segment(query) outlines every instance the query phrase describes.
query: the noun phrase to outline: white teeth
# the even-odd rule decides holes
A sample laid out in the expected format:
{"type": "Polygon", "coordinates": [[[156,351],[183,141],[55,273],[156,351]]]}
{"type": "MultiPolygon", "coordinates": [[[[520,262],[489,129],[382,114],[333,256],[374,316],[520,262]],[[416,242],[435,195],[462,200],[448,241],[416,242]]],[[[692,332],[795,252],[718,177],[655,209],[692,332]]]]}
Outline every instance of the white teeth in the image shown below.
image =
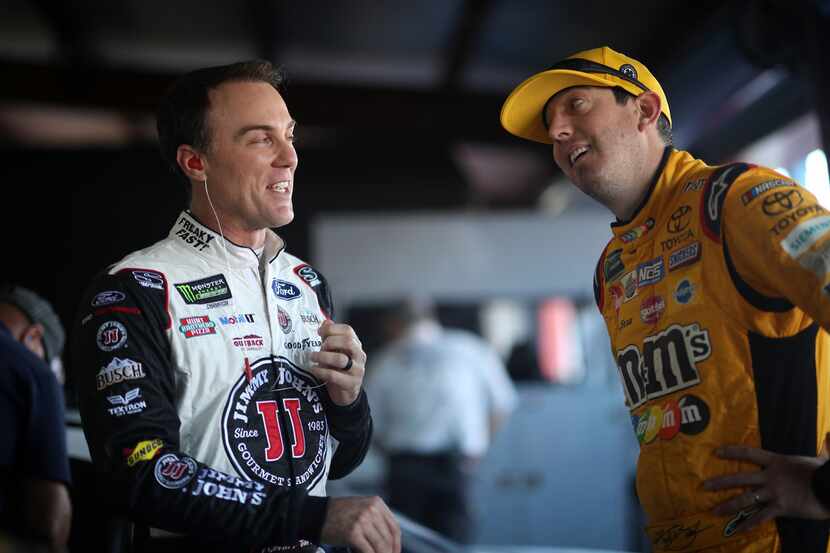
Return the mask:
{"type": "Polygon", "coordinates": [[[282,181],[277,183],[269,185],[268,188],[277,192],[282,193],[287,191],[289,185],[289,181],[282,181]]]}
{"type": "Polygon", "coordinates": [[[569,156],[570,164],[573,165],[578,157],[585,152],[587,152],[589,148],[588,146],[583,146],[574,150],[569,156]]]}

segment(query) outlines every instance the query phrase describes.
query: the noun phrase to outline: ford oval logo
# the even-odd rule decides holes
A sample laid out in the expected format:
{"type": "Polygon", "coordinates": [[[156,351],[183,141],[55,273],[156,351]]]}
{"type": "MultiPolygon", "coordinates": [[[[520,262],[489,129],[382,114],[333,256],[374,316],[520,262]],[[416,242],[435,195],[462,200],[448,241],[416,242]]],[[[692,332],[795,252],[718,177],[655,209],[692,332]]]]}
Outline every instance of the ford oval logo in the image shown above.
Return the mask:
{"type": "Polygon", "coordinates": [[[288,301],[297,299],[302,295],[298,287],[291,283],[280,279],[274,279],[272,282],[272,289],[275,295],[279,298],[288,301]]]}
{"type": "Polygon", "coordinates": [[[118,303],[122,301],[126,298],[125,294],[119,291],[103,291],[95,296],[91,303],[92,307],[98,307],[118,303]]]}

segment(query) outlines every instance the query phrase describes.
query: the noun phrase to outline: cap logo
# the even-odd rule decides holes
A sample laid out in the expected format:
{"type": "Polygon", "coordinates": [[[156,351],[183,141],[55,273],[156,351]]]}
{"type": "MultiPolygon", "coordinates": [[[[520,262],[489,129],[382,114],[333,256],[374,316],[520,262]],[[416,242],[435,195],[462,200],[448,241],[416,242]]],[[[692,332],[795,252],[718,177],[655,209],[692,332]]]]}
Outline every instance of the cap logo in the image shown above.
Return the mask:
{"type": "Polygon", "coordinates": [[[637,72],[635,68],[630,64],[627,63],[620,66],[619,71],[626,76],[637,81],[638,77],[637,72]]]}

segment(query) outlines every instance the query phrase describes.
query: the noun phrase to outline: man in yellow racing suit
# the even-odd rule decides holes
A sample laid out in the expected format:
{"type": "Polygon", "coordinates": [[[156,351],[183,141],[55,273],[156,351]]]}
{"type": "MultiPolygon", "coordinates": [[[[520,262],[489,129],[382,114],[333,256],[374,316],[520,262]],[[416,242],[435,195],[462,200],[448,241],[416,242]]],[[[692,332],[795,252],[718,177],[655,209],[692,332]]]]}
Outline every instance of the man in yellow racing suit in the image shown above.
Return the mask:
{"type": "Polygon", "coordinates": [[[752,465],[715,456],[715,448],[733,442],[785,454],[816,457],[830,428],[827,405],[830,392],[828,352],[830,317],[830,214],[801,186],[772,170],[743,163],[713,167],[671,147],[671,116],[663,89],[645,66],[607,47],[577,53],[521,83],[506,100],[501,115],[502,125],[516,136],[551,144],[556,163],[576,186],[609,208],[618,218],[612,225],[613,236],[600,257],[595,276],[595,296],[608,328],[634,430],[640,443],[636,490],[648,518],[647,532],[654,551],[828,552],[828,522],[777,518],[745,532],[736,531],[764,507],[760,496],[736,513],[718,517],[713,508],[736,495],[736,490],[705,490],[702,482],[717,475],[756,469],[752,465]]]}

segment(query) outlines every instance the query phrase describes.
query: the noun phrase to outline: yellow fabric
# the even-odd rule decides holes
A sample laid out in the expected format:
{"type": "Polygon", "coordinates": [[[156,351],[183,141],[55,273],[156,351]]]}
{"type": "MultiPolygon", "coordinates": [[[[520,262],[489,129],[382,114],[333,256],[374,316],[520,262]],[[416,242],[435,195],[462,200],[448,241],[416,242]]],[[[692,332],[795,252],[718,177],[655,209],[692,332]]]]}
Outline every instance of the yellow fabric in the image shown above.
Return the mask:
{"type": "MultiPolygon", "coordinates": [[[[741,471],[758,470],[755,466],[716,458],[714,448],[730,443],[761,447],[751,354],[747,336],[749,332],[772,338],[794,336],[815,322],[830,329],[830,216],[809,192],[767,168],[755,167],[725,173],[721,179],[710,179],[719,168],[708,166],[685,152],[672,151],[645,204],[629,223],[613,226],[614,237],[607,246],[598,266],[596,285],[599,304],[609,332],[636,434],[641,442],[637,474],[637,492],[651,525],[666,526],[689,517],[704,516],[720,503],[738,494],[738,490],[710,492],[701,489],[704,479],[741,471]],[[737,290],[727,268],[723,248],[724,238],[738,273],[760,294],[787,299],[798,307],[781,312],[766,312],[753,307],[737,290]]],[[[820,330],[817,339],[816,365],[818,390],[816,452],[820,450],[830,427],[826,404],[830,396],[828,335],[820,330]]],[[[754,551],[733,538],[723,537],[724,544],[717,551],[754,551]]],[[[754,534],[759,541],[778,535],[774,523],[766,523],[754,534]]],[[[731,517],[719,519],[723,529],[731,517]]]]}

